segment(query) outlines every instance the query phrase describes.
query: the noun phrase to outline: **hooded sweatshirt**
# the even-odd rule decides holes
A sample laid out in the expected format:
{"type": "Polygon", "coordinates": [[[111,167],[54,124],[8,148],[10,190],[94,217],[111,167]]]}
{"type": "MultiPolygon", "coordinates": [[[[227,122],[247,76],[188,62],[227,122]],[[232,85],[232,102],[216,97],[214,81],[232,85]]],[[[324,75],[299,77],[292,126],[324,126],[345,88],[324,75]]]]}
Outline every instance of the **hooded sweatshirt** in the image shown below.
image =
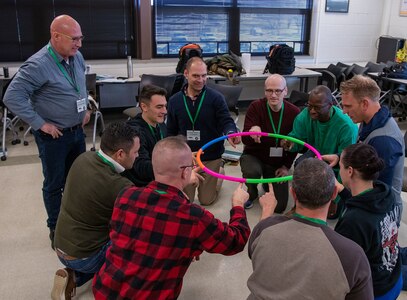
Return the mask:
{"type": "Polygon", "coordinates": [[[373,189],[363,192],[358,195],[352,197],[348,190],[344,189],[340,194],[341,198],[346,200],[344,213],[339,219],[335,227],[335,231],[359,244],[364,250],[369,261],[371,269],[375,297],[382,295],[389,291],[395,285],[401,274],[401,259],[399,259],[398,229],[397,222],[400,211],[398,206],[395,205],[395,194],[389,186],[379,181],[375,181],[373,189]]]}

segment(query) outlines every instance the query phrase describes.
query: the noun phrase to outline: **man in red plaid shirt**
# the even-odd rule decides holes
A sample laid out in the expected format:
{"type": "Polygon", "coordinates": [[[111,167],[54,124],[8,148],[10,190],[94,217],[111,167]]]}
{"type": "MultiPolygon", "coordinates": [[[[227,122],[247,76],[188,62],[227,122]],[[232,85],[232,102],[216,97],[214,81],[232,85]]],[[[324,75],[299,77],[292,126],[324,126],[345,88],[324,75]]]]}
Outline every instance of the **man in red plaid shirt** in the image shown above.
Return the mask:
{"type": "Polygon", "coordinates": [[[192,153],[185,141],[179,137],[168,137],[158,142],[153,150],[152,161],[155,180],[145,187],[141,188],[134,187],[126,189],[119,194],[112,216],[110,236],[111,245],[106,254],[106,261],[94,278],[93,283],[93,292],[96,299],[176,299],[181,291],[183,277],[192,261],[204,251],[232,255],[242,251],[248,239],[250,231],[243,205],[248,198],[248,193],[242,189],[242,183],[233,193],[229,224],[223,223],[199,205],[191,204],[182,189],[189,183],[193,165],[192,153]]]}

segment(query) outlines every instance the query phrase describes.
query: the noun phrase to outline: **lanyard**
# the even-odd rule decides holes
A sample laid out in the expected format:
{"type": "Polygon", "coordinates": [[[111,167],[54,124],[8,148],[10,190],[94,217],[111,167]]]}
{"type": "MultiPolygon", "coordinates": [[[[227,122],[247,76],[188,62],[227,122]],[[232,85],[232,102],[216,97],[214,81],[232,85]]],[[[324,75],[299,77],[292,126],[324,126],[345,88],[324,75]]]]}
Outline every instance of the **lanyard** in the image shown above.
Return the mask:
{"type": "MultiPolygon", "coordinates": [[[[271,110],[269,106],[267,101],[266,100],[266,104],[270,121],[272,125],[275,134],[280,134],[281,125],[282,123],[282,119],[284,108],[284,103],[283,101],[282,106],[280,112],[279,121],[277,130],[276,130],[272,117],[271,110]]],[[[276,148],[278,145],[278,139],[276,139],[276,148]]]]}
{"type": "Polygon", "coordinates": [[[80,91],[78,86],[74,81],[72,77],[68,74],[64,66],[63,67],[53,50],[48,43],[47,48],[47,49],[51,56],[52,56],[58,67],[61,71],[72,87],[74,87],[80,97],[80,91]]]}
{"type": "Polygon", "coordinates": [[[115,172],[116,170],[116,169],[113,164],[113,163],[108,160],[104,157],[98,152],[97,151],[97,155],[101,158],[103,162],[110,166],[115,172]]]}
{"type": "Polygon", "coordinates": [[[327,225],[327,222],[320,219],[313,218],[307,217],[297,213],[294,213],[293,216],[299,217],[299,218],[307,220],[317,224],[323,225],[327,225]]]}
{"type": "MultiPolygon", "coordinates": [[[[157,141],[156,132],[155,134],[154,129],[151,125],[147,123],[148,126],[155,140],[156,141],[157,141]]],[[[163,139],[163,136],[161,130],[160,131],[158,127],[158,129],[160,134],[160,139],[163,139]]]]}
{"type": "Polygon", "coordinates": [[[199,105],[198,106],[196,113],[193,119],[190,111],[187,105],[186,98],[184,94],[183,96],[184,104],[189,117],[192,124],[192,128],[194,131],[194,126],[201,109],[202,105],[203,102],[206,94],[206,89],[202,94],[199,105]]]}

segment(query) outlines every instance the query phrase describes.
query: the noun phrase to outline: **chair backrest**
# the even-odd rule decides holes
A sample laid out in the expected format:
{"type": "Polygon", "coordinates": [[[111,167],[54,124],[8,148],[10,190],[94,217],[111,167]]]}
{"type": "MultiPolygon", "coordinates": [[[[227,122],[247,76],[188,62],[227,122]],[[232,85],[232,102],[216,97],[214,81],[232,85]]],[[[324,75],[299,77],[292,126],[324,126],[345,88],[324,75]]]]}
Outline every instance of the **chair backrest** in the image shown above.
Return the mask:
{"type": "Polygon", "coordinates": [[[89,94],[93,96],[93,98],[96,98],[96,73],[92,73],[90,74],[86,74],[86,88],[89,94]]]}
{"type": "Polygon", "coordinates": [[[170,75],[166,76],[162,75],[142,74],[141,79],[139,87],[139,94],[144,86],[149,85],[155,85],[164,89],[167,91],[167,101],[169,98],[173,93],[175,81],[176,81],[178,74],[170,75]]]}
{"type": "Polygon", "coordinates": [[[355,64],[353,64],[352,67],[353,67],[351,72],[351,76],[349,77],[353,77],[355,75],[365,75],[367,73],[368,69],[367,67],[363,67],[359,65],[355,64]]]}
{"type": "Polygon", "coordinates": [[[379,73],[383,71],[384,67],[386,67],[386,64],[382,63],[376,63],[369,61],[365,66],[367,69],[367,73],[377,72],[379,73]]]}
{"type": "Polygon", "coordinates": [[[240,95],[242,91],[243,87],[238,85],[225,85],[213,83],[212,81],[208,81],[207,83],[207,87],[217,90],[219,92],[224,95],[229,111],[234,112],[237,116],[239,112],[237,106],[240,95]]]}
{"type": "Polygon", "coordinates": [[[0,101],[2,101],[3,97],[3,80],[0,80],[0,101]]]}
{"type": "Polygon", "coordinates": [[[345,64],[341,62],[338,62],[336,65],[336,66],[341,67],[345,67],[344,73],[345,77],[345,79],[349,79],[349,76],[351,76],[351,74],[353,67],[352,65],[345,64]]]}
{"type": "Polygon", "coordinates": [[[317,80],[318,85],[324,85],[328,87],[331,91],[336,91],[338,87],[338,83],[335,74],[327,70],[321,70],[319,71],[322,75],[319,77],[318,78],[318,82],[317,80]]]}
{"type": "Polygon", "coordinates": [[[309,98],[309,94],[307,93],[296,90],[292,90],[288,99],[289,101],[290,102],[298,107],[302,110],[305,107],[308,102],[309,98]]]}

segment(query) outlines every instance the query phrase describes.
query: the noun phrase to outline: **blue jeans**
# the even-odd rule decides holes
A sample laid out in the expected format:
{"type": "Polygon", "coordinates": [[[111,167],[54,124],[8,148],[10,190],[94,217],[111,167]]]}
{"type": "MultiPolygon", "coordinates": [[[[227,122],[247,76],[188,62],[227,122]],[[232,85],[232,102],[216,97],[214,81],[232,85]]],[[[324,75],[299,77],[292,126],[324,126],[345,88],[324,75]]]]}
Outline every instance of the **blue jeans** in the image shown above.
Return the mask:
{"type": "Polygon", "coordinates": [[[374,297],[375,300],[396,300],[400,294],[403,285],[404,285],[402,276],[401,274],[398,280],[391,290],[389,291],[385,294],[381,296],[374,297]]]}
{"type": "Polygon", "coordinates": [[[399,250],[400,248],[401,266],[401,272],[403,280],[403,284],[402,289],[403,290],[407,291],[407,248],[405,247],[400,247],[399,250]]]}
{"type": "Polygon", "coordinates": [[[63,130],[63,136],[56,139],[54,139],[49,135],[39,130],[33,132],[38,149],[42,165],[44,179],[43,184],[43,199],[48,217],[47,222],[47,226],[53,230],[55,229],[61,203],[62,194],[64,187],[67,174],[74,160],[82,153],[86,151],[85,137],[84,136],[83,129],[80,127],[75,130],[63,130]]]}
{"type": "Polygon", "coordinates": [[[81,286],[91,279],[92,279],[95,273],[98,272],[101,267],[105,262],[106,252],[112,241],[110,241],[105,245],[97,252],[91,256],[86,258],[73,260],[66,260],[59,256],[58,257],[62,264],[71,269],[75,271],[75,282],[77,287],[81,286]]]}

